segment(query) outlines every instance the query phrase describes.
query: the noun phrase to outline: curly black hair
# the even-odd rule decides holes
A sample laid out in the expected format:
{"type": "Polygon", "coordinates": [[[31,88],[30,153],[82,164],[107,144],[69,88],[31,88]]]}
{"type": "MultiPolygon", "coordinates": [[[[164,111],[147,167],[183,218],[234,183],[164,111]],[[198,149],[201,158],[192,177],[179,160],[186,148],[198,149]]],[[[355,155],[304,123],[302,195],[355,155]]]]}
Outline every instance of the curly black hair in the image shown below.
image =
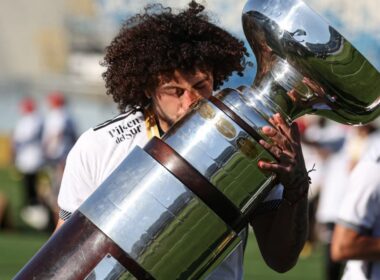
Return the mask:
{"type": "Polygon", "coordinates": [[[192,71],[197,69],[211,71],[214,81],[214,90],[218,89],[235,70],[241,77],[245,66],[245,58],[248,54],[243,42],[237,39],[227,32],[210,22],[208,17],[203,11],[205,7],[191,0],[187,9],[177,14],[172,13],[171,8],[164,8],[161,4],[147,5],[143,14],[138,14],[126,21],[116,37],[106,49],[106,54],[102,63],[108,69],[103,74],[108,95],[112,96],[120,111],[124,112],[127,106],[136,109],[143,108],[151,102],[146,96],[145,92],[153,92],[160,82],[159,77],[171,78],[175,70],[192,71]]]}

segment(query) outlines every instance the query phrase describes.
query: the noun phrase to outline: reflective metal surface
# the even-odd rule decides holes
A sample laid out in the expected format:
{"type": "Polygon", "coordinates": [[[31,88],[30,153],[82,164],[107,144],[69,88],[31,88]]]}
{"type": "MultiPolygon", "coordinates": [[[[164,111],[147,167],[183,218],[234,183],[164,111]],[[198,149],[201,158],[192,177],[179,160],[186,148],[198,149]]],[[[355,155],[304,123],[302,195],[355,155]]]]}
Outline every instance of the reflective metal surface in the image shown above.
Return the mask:
{"type": "Polygon", "coordinates": [[[85,203],[78,210],[83,214],[156,279],[198,279],[211,265],[215,265],[219,257],[228,253],[238,245],[241,240],[228,226],[188,189],[164,168],[141,149],[137,147],[85,203]]]}
{"type": "Polygon", "coordinates": [[[276,111],[282,112],[284,116],[291,120],[305,114],[317,114],[345,124],[365,124],[377,117],[380,113],[380,74],[367,59],[362,56],[344,37],[304,3],[298,0],[249,0],[243,10],[243,26],[245,34],[255,54],[258,64],[258,71],[252,90],[246,90],[247,98],[255,98],[259,97],[267,102],[267,106],[276,111]]]}
{"type": "Polygon", "coordinates": [[[84,280],[100,280],[104,279],[111,280],[116,280],[121,278],[122,277],[132,277],[124,274],[128,273],[126,269],[114,258],[109,254],[107,254],[97,265],[91,272],[84,280]]]}
{"type": "Polygon", "coordinates": [[[273,116],[276,112],[267,107],[265,103],[260,100],[259,96],[253,95],[243,94],[247,91],[251,92],[251,88],[247,86],[240,86],[237,90],[228,88],[221,91],[216,94],[216,97],[220,100],[233,111],[241,118],[250,126],[255,129],[262,138],[269,141],[268,137],[264,134],[263,134],[261,130],[263,126],[273,126],[269,123],[268,119],[273,116]],[[249,96],[253,99],[245,98],[249,96]]]}
{"type": "MultiPolygon", "coordinates": [[[[179,122],[163,137],[163,140],[175,150],[205,177],[228,198],[233,202],[238,209],[244,214],[253,207],[257,206],[257,202],[256,198],[261,195],[264,190],[267,191],[266,187],[273,181],[274,177],[272,174],[264,174],[258,167],[258,160],[263,159],[274,161],[273,157],[245,131],[209,101],[202,100],[179,122]]],[[[264,119],[257,116],[257,126],[266,123],[264,119]]]]}

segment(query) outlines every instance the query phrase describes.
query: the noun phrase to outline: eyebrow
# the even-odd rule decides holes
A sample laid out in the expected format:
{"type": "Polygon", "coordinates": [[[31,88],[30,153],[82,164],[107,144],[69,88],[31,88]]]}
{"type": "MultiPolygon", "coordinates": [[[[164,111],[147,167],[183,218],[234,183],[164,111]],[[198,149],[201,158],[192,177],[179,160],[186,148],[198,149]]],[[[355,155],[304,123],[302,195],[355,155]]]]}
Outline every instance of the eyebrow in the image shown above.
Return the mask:
{"type": "MultiPolygon", "coordinates": [[[[206,80],[207,82],[210,78],[208,74],[207,74],[198,81],[191,86],[194,87],[195,87],[205,82],[206,80]]],[[[162,88],[165,89],[177,88],[177,84],[165,83],[167,84],[162,85],[162,88]]]]}

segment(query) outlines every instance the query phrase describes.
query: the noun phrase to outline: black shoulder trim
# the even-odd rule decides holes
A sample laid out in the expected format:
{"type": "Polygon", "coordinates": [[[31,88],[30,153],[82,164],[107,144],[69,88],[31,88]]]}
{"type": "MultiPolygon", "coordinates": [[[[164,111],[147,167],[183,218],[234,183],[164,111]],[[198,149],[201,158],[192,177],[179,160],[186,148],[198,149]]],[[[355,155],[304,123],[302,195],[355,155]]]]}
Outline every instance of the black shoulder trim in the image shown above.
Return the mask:
{"type": "Polygon", "coordinates": [[[117,116],[112,119],[106,121],[94,127],[93,130],[96,131],[109,125],[116,122],[126,118],[131,115],[136,113],[138,111],[132,110],[125,113],[121,114],[117,116]]]}
{"type": "Polygon", "coordinates": [[[59,214],[59,218],[63,220],[64,221],[68,220],[71,217],[72,213],[68,211],[61,209],[60,208],[59,214]]]}

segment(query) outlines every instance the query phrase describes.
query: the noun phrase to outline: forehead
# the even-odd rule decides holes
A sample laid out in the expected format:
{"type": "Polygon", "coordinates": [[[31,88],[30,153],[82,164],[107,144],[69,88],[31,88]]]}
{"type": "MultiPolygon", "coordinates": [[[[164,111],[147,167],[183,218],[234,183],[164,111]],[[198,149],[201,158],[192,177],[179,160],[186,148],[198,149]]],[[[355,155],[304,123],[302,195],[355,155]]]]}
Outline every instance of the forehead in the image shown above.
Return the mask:
{"type": "Polygon", "coordinates": [[[212,75],[211,74],[210,72],[205,70],[196,69],[191,71],[176,70],[170,75],[160,75],[159,78],[159,85],[171,84],[175,83],[179,84],[183,83],[187,83],[192,84],[201,81],[201,80],[210,79],[212,75]]]}

